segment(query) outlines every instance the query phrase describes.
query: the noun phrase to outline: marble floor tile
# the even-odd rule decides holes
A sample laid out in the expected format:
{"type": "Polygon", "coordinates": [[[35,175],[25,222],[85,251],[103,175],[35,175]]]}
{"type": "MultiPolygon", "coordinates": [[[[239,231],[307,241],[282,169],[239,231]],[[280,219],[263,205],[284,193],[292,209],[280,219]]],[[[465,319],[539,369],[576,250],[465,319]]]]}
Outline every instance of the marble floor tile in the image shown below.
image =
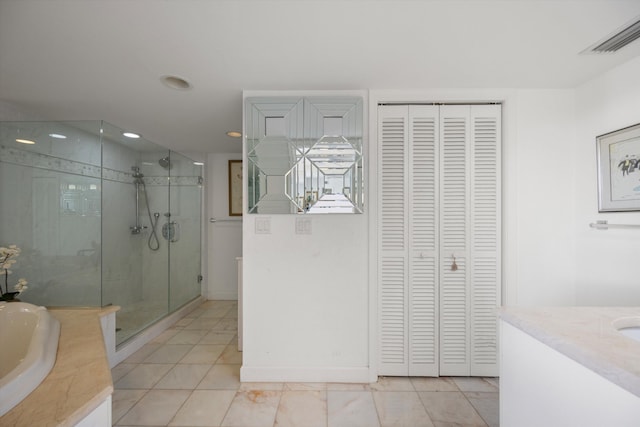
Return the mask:
{"type": "Polygon", "coordinates": [[[378,391],[415,391],[414,387],[409,377],[380,377],[376,383],[371,383],[370,386],[371,390],[378,391]]]}
{"type": "Polygon", "coordinates": [[[465,392],[465,395],[469,401],[489,427],[499,427],[499,392],[494,392],[490,393],[484,392],[465,392]]]}
{"type": "Polygon", "coordinates": [[[225,306],[220,306],[209,309],[204,312],[201,316],[201,318],[214,318],[221,319],[233,309],[233,307],[229,305],[225,306]]]}
{"type": "Polygon", "coordinates": [[[240,365],[238,364],[233,365],[215,364],[208,372],[196,388],[199,389],[215,389],[238,390],[240,386],[240,365]]]}
{"type": "Polygon", "coordinates": [[[275,418],[281,394],[279,391],[251,390],[246,391],[238,391],[235,396],[227,413],[222,422],[221,426],[226,427],[272,427],[275,421],[275,418]]]}
{"type": "Polygon", "coordinates": [[[499,378],[495,377],[485,377],[484,379],[488,382],[494,386],[498,389],[499,387],[499,378]]]}
{"type": "Polygon", "coordinates": [[[374,391],[373,395],[381,426],[386,427],[404,426],[411,427],[435,427],[416,392],[410,391],[374,391]]]}
{"type": "Polygon", "coordinates": [[[135,426],[182,427],[371,427],[499,427],[499,378],[431,377],[381,377],[376,383],[240,383],[242,352],[237,351],[237,304],[233,301],[208,301],[111,370],[114,383],[112,421],[119,427],[135,426]]]}
{"type": "Polygon", "coordinates": [[[235,396],[236,392],[232,390],[195,390],[175,415],[169,426],[213,426],[220,426],[224,417],[232,402],[235,396]]]}
{"type": "Polygon", "coordinates": [[[140,364],[133,369],[119,380],[114,386],[117,389],[150,389],[174,366],[171,364],[140,364]]]}
{"type": "Polygon", "coordinates": [[[236,332],[237,330],[237,319],[233,318],[223,318],[210,330],[217,331],[231,331],[236,332]]]}
{"type": "Polygon", "coordinates": [[[457,423],[464,426],[482,427],[486,427],[486,424],[472,405],[471,405],[462,392],[417,392],[426,410],[434,424],[440,422],[457,423]]]}
{"type": "Polygon", "coordinates": [[[188,313],[185,317],[190,318],[195,318],[199,317],[203,314],[209,310],[201,305],[197,308],[188,313]]]}
{"type": "Polygon", "coordinates": [[[137,363],[127,363],[123,362],[111,369],[112,381],[115,383],[121,378],[128,373],[138,365],[137,363]]]}
{"type": "Polygon", "coordinates": [[[114,424],[134,406],[149,390],[121,389],[115,389],[112,398],[112,421],[114,424]]]}
{"type": "Polygon", "coordinates": [[[195,389],[200,382],[211,368],[211,364],[176,364],[154,387],[154,389],[182,389],[191,390],[195,389]]]}
{"type": "Polygon", "coordinates": [[[295,391],[320,391],[327,390],[327,383],[303,383],[291,382],[289,383],[284,383],[283,390],[288,391],[288,390],[295,391]]]}
{"type": "Polygon", "coordinates": [[[242,364],[242,352],[238,351],[236,343],[233,342],[227,345],[225,349],[216,362],[222,364],[242,364]]]}
{"type": "Polygon", "coordinates": [[[193,322],[196,318],[184,317],[177,322],[173,325],[177,328],[184,328],[193,322]]]}
{"type": "Polygon", "coordinates": [[[231,343],[231,342],[236,336],[235,332],[212,331],[207,333],[201,340],[198,344],[222,344],[227,345],[231,343]]]}
{"type": "Polygon", "coordinates": [[[171,328],[166,330],[149,342],[153,343],[157,343],[164,344],[171,338],[181,330],[173,327],[171,328]]]}
{"type": "Polygon", "coordinates": [[[281,391],[284,389],[284,383],[255,382],[244,382],[240,384],[239,390],[242,391],[258,390],[281,391]]]}
{"type": "Polygon", "coordinates": [[[327,406],[326,391],[306,391],[292,390],[282,392],[277,412],[274,426],[279,427],[327,427],[327,406]]]}
{"type": "Polygon", "coordinates": [[[452,379],[461,391],[466,392],[498,392],[497,387],[488,381],[483,378],[479,377],[457,377],[452,379]]]}
{"type": "Polygon", "coordinates": [[[327,383],[327,390],[344,391],[370,391],[370,385],[365,383],[327,383]]]}
{"type": "Polygon", "coordinates": [[[213,318],[205,318],[201,317],[192,320],[188,325],[183,328],[186,330],[205,330],[209,331],[211,329],[220,322],[221,319],[213,318]]]}
{"type": "Polygon", "coordinates": [[[163,345],[159,343],[147,343],[142,347],[127,358],[124,362],[127,363],[140,363],[159,348],[163,345]]]}
{"type": "Polygon", "coordinates": [[[452,378],[444,377],[435,378],[427,377],[412,377],[411,381],[416,391],[459,391],[458,387],[452,378]]]}
{"type": "Polygon", "coordinates": [[[380,425],[374,403],[372,393],[368,391],[327,391],[328,423],[328,427],[375,427],[380,425]]]}
{"type": "Polygon", "coordinates": [[[150,390],[147,394],[142,397],[120,420],[118,425],[155,426],[166,426],[190,395],[192,391],[180,390],[150,390]]]}
{"type": "Polygon", "coordinates": [[[201,339],[207,334],[207,331],[199,330],[185,330],[183,329],[176,334],[167,341],[167,344],[198,344],[201,339]]]}
{"type": "Polygon", "coordinates": [[[198,344],[193,347],[180,361],[181,364],[195,363],[198,364],[206,363],[210,364],[214,364],[220,356],[227,346],[223,345],[202,345],[198,344]]]}
{"type": "Polygon", "coordinates": [[[193,347],[193,345],[187,344],[175,345],[167,344],[161,346],[154,352],[144,359],[143,363],[176,363],[184,357],[193,347]]]}

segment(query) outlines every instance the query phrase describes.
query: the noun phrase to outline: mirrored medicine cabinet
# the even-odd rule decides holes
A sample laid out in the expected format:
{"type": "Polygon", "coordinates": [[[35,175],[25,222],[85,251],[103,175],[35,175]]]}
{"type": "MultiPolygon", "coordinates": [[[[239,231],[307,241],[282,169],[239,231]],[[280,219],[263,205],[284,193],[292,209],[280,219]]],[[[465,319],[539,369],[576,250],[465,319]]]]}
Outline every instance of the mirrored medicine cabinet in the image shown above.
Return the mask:
{"type": "Polygon", "coordinates": [[[254,97],[245,99],[245,126],[247,161],[247,174],[248,214],[312,214],[335,213],[362,213],[364,208],[363,139],[363,101],[361,97],[254,97]]]}

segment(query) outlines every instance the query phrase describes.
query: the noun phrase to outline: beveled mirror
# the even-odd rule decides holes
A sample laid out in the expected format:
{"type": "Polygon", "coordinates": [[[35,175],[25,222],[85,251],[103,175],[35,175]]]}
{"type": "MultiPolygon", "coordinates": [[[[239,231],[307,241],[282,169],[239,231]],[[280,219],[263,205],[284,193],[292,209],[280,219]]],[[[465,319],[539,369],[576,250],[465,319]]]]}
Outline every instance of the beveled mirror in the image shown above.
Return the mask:
{"type": "Polygon", "coordinates": [[[245,99],[245,127],[248,176],[247,184],[248,202],[248,213],[277,214],[362,213],[364,208],[363,159],[363,102],[361,97],[265,97],[245,99]]]}

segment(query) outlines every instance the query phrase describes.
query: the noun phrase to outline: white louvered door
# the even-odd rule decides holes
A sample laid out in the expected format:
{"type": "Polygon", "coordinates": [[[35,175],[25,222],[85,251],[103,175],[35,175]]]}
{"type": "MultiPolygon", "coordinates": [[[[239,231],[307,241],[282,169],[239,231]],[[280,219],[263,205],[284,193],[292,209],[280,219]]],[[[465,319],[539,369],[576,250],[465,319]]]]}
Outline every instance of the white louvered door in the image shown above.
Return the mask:
{"type": "Polygon", "coordinates": [[[380,106],[378,111],[379,205],[378,249],[379,307],[379,374],[409,376],[468,375],[497,375],[497,331],[496,308],[499,304],[500,276],[500,105],[413,106],[380,106]]]}
{"type": "Polygon", "coordinates": [[[469,193],[469,154],[468,147],[470,139],[469,114],[469,105],[441,106],[441,130],[440,134],[441,148],[440,160],[442,165],[439,181],[441,194],[440,249],[441,280],[440,285],[440,375],[469,375],[469,310],[470,304],[467,261],[468,261],[469,193]],[[457,269],[452,268],[454,261],[457,269]]]}
{"type": "Polygon", "coordinates": [[[409,119],[408,150],[409,201],[407,214],[409,230],[409,267],[407,287],[408,291],[408,343],[409,347],[408,376],[438,376],[438,279],[437,256],[438,190],[436,185],[438,173],[438,149],[437,145],[439,124],[437,106],[411,106],[408,111],[409,119]]]}
{"type": "Polygon", "coordinates": [[[386,375],[408,376],[408,341],[407,314],[408,295],[406,284],[408,280],[408,196],[408,172],[406,168],[408,157],[406,142],[408,138],[408,124],[407,107],[391,106],[379,110],[378,134],[379,138],[379,184],[380,198],[378,235],[379,249],[378,275],[379,285],[379,354],[380,372],[386,375]]]}
{"type": "Polygon", "coordinates": [[[501,157],[501,105],[474,106],[471,110],[472,136],[471,148],[472,152],[471,199],[470,237],[471,257],[471,332],[470,336],[471,356],[470,374],[477,376],[496,376],[498,369],[498,323],[496,317],[496,308],[500,303],[501,265],[501,175],[500,161],[501,157]]]}

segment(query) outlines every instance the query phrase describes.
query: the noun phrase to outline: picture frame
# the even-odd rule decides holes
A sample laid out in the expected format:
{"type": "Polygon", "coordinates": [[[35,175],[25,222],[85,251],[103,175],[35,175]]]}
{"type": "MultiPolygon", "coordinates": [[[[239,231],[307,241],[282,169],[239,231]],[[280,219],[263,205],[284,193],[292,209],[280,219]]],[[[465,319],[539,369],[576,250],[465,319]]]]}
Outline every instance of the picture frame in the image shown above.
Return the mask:
{"type": "Polygon", "coordinates": [[[228,183],[229,187],[228,191],[229,197],[229,216],[242,216],[243,212],[243,182],[242,178],[243,174],[242,165],[242,160],[228,160],[228,183]]]}
{"type": "Polygon", "coordinates": [[[596,137],[597,151],[598,183],[598,206],[599,212],[640,211],[640,123],[596,137]]]}

